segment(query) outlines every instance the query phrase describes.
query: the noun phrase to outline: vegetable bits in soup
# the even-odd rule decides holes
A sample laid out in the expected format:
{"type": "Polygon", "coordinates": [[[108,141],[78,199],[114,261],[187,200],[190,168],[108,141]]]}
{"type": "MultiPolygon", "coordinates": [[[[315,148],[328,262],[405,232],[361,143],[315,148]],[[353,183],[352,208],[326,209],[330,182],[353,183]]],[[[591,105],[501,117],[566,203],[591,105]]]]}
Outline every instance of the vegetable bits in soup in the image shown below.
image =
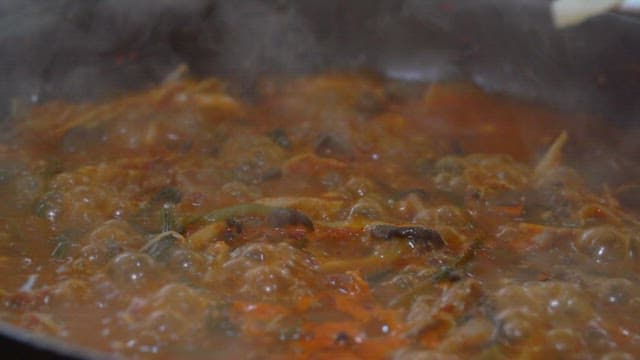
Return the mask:
{"type": "Polygon", "coordinates": [[[581,167],[573,167],[568,152],[579,153],[579,119],[484,93],[467,84],[406,84],[365,74],[327,74],[302,78],[267,78],[258,83],[250,100],[242,97],[218,80],[171,82],[149,91],[95,104],[47,103],[12,121],[0,149],[0,320],[80,346],[132,359],[450,359],[630,359],[640,354],[640,225],[633,181],[592,184],[581,167]]]}

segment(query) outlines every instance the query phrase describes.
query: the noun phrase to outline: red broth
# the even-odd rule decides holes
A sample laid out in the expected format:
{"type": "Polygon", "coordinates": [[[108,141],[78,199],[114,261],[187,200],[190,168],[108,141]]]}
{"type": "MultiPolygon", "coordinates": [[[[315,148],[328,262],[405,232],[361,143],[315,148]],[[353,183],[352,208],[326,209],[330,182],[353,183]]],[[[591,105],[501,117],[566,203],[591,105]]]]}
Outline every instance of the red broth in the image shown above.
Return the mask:
{"type": "Polygon", "coordinates": [[[565,158],[588,147],[574,140],[590,131],[584,130],[585,117],[569,116],[501,97],[487,95],[468,84],[416,85],[351,74],[330,74],[296,79],[266,79],[257,86],[258,97],[251,101],[235,96],[218,80],[172,82],[146,92],[96,104],[47,103],[12,121],[9,138],[0,147],[0,319],[26,329],[127,358],[368,359],[556,359],[631,359],[640,352],[639,218],[632,197],[638,186],[625,177],[605,186],[591,186],[584,172],[565,158]]]}

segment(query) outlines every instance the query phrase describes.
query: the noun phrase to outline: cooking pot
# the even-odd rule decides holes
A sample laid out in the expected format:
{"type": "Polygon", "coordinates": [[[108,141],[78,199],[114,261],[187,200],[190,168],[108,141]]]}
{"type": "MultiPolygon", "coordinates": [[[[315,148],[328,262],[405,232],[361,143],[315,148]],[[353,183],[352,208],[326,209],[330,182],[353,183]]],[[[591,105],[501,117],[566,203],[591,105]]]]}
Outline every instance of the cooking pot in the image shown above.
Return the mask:
{"type": "MultiPolygon", "coordinates": [[[[633,16],[611,13],[593,18],[577,26],[560,30],[553,26],[549,12],[549,1],[511,0],[328,0],[264,0],[217,1],[209,0],[47,0],[14,0],[0,3],[0,116],[6,119],[31,105],[54,99],[83,101],[115,96],[131,90],[147,88],[159,83],[180,64],[185,64],[195,77],[218,76],[240,85],[236,90],[250,96],[253,82],[266,74],[306,74],[329,69],[366,69],[403,81],[431,82],[468,79],[485,90],[546,104],[561,110],[601,115],[616,126],[635,127],[640,115],[640,37],[640,20],[633,16]]],[[[6,353],[10,349],[31,357],[98,358],[103,355],[75,348],[2,324],[0,328],[0,346],[6,353]]]]}
{"type": "Polygon", "coordinates": [[[633,16],[612,13],[593,18],[578,26],[560,30],[553,27],[549,11],[549,1],[507,0],[390,0],[350,1],[276,0],[262,1],[162,0],[91,0],[87,1],[47,0],[4,1],[0,8],[0,23],[4,29],[0,35],[0,107],[6,116],[14,106],[58,98],[83,100],[119,94],[126,90],[148,87],[158,83],[172,70],[184,62],[195,76],[218,76],[244,82],[250,90],[252,80],[261,75],[277,73],[300,74],[322,70],[364,68],[409,81],[471,80],[486,90],[551,104],[566,110],[598,113],[621,122],[633,122],[640,110],[638,101],[640,76],[640,20],[633,16]]]}

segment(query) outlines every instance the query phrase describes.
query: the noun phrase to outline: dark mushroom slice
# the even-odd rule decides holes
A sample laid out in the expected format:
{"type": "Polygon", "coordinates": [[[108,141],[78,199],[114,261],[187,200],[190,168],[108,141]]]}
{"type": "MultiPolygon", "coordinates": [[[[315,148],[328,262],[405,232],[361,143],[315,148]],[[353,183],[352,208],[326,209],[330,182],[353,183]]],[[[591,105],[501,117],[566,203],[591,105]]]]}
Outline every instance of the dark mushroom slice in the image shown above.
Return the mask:
{"type": "Polygon", "coordinates": [[[204,219],[209,222],[222,221],[226,221],[230,219],[247,216],[253,216],[266,218],[270,226],[274,227],[293,226],[301,225],[312,232],[314,229],[313,221],[306,215],[298,210],[280,207],[271,206],[259,204],[242,204],[217,210],[205,216],[204,219]]]}
{"type": "Polygon", "coordinates": [[[279,208],[277,207],[272,209],[267,218],[269,223],[273,227],[281,227],[289,225],[301,225],[310,231],[314,231],[314,226],[312,221],[303,213],[299,211],[294,209],[284,208],[279,208]]]}
{"type": "Polygon", "coordinates": [[[276,128],[269,132],[268,135],[271,140],[279,146],[283,148],[284,149],[290,149],[291,147],[291,142],[286,131],[284,129],[280,128],[276,128]]]}
{"type": "Polygon", "coordinates": [[[373,239],[390,240],[397,238],[403,239],[416,242],[435,248],[440,248],[445,245],[444,241],[439,233],[432,229],[420,226],[399,226],[383,224],[369,226],[369,233],[373,239]]]}

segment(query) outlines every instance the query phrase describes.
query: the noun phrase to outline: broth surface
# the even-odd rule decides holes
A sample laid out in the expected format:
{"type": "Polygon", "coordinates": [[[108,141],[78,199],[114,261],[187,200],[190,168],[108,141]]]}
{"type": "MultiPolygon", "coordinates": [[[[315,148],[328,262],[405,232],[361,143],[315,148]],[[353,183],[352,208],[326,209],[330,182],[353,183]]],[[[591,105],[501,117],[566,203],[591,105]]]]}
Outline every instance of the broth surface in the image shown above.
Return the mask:
{"type": "Polygon", "coordinates": [[[487,94],[467,84],[415,85],[358,74],[328,74],[294,79],[265,79],[256,86],[255,100],[242,99],[217,80],[171,82],[154,89],[98,104],[48,103],[13,121],[0,155],[0,319],[35,332],[47,334],[78,345],[133,359],[263,359],[467,359],[631,359],[640,353],[640,223],[638,217],[640,184],[633,182],[638,161],[624,153],[616,162],[626,175],[604,183],[590,164],[589,137],[615,131],[597,123],[487,94]]]}

